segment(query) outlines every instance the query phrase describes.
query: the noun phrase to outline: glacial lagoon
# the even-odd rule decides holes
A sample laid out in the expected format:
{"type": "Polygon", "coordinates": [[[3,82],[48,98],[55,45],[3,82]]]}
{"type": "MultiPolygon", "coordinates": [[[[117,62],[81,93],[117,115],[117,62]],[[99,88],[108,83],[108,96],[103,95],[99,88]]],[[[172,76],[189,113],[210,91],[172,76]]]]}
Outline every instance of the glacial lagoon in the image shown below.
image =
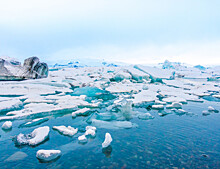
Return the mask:
{"type": "Polygon", "coordinates": [[[152,73],[155,69],[145,68],[137,69],[133,67],[123,68],[98,68],[75,68],[59,69],[50,73],[47,79],[29,80],[17,82],[0,82],[0,97],[1,112],[0,121],[1,127],[5,121],[12,121],[12,128],[8,130],[0,130],[0,136],[1,149],[0,164],[1,168],[220,168],[220,123],[220,116],[219,81],[207,81],[209,70],[201,75],[201,71],[191,79],[191,74],[184,70],[185,78],[176,77],[172,72],[160,69],[163,73],[152,73]],[[38,144],[34,145],[22,144],[16,144],[19,133],[23,133],[25,137],[34,137],[27,134],[47,125],[50,130],[47,138],[38,144]],[[61,156],[49,162],[44,162],[35,157],[38,150],[61,150],[61,156]],[[86,126],[96,126],[96,132],[94,137],[87,136],[87,142],[81,144],[77,138],[86,132],[86,126]],[[77,128],[77,132],[70,137],[52,128],[61,125],[77,128]],[[107,148],[101,148],[106,133],[110,133],[113,140],[107,148]],[[77,111],[81,112],[76,115],[71,114],[77,111]]]}

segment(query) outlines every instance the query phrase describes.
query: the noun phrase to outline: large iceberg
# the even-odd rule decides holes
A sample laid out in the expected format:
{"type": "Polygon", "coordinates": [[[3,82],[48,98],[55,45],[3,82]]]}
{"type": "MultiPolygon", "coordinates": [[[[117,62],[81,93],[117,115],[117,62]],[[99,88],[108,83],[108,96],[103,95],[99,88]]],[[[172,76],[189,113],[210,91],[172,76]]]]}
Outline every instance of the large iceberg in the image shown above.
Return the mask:
{"type": "Polygon", "coordinates": [[[23,65],[21,65],[21,63],[17,61],[15,61],[9,58],[0,58],[0,80],[14,80],[33,79],[44,78],[48,76],[48,67],[46,63],[40,62],[39,58],[35,57],[31,57],[27,59],[26,58],[23,65]]]}

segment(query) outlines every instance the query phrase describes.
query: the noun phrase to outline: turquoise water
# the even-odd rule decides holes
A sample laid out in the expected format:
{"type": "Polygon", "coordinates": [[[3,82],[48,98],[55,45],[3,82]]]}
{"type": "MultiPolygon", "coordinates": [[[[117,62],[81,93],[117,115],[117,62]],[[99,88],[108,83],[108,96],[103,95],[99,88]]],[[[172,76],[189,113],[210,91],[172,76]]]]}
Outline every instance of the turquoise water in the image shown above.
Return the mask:
{"type": "MultiPolygon", "coordinates": [[[[88,141],[88,143],[83,145],[78,143],[77,137],[83,133],[84,127],[88,125],[86,122],[87,117],[78,117],[73,119],[70,114],[61,114],[58,116],[48,117],[49,120],[37,126],[26,128],[17,128],[26,121],[20,120],[13,121],[13,126],[12,130],[7,132],[0,130],[0,168],[171,168],[175,167],[182,168],[220,168],[220,113],[213,113],[208,116],[202,116],[202,111],[207,109],[210,105],[220,110],[220,106],[219,102],[209,101],[202,103],[190,102],[182,107],[183,109],[198,115],[185,115],[179,116],[173,113],[162,117],[157,115],[158,111],[154,110],[147,111],[146,109],[134,109],[134,111],[150,112],[156,118],[149,120],[141,120],[136,117],[130,120],[138,126],[130,129],[119,129],[115,130],[109,129],[97,128],[97,134],[95,138],[88,141]],[[26,146],[20,147],[16,147],[11,137],[22,133],[26,134],[32,132],[35,128],[48,125],[51,129],[49,139],[43,143],[35,147],[26,146]],[[48,163],[40,163],[36,157],[36,152],[40,149],[58,149],[62,151],[62,156],[54,162],[48,163]],[[75,136],[71,137],[63,136],[51,128],[55,125],[61,125],[77,127],[81,130],[75,136]],[[10,162],[6,160],[9,156],[20,150],[28,155],[24,159],[10,162]],[[101,145],[104,140],[104,136],[107,131],[112,135],[113,141],[107,149],[103,150],[101,145]]],[[[4,123],[0,121],[0,126],[4,123]]]]}

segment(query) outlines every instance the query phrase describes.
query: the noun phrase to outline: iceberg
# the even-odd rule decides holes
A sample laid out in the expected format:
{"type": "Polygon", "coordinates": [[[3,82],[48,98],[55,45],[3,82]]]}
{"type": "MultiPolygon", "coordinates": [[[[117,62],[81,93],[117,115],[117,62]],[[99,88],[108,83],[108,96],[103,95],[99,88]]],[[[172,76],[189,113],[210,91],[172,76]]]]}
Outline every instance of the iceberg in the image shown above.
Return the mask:
{"type": "Polygon", "coordinates": [[[164,109],[164,105],[156,104],[157,105],[152,105],[152,109],[155,109],[160,110],[164,109]]]}
{"type": "Polygon", "coordinates": [[[81,115],[85,116],[90,114],[88,113],[92,110],[89,108],[85,108],[78,110],[72,113],[72,117],[75,117],[81,115]]]}
{"type": "Polygon", "coordinates": [[[11,121],[7,121],[2,125],[2,129],[7,130],[11,129],[12,127],[12,122],[11,121]]]}
{"type": "Polygon", "coordinates": [[[55,160],[61,156],[61,151],[59,150],[38,150],[36,154],[36,157],[42,162],[47,162],[55,160]]]}
{"type": "Polygon", "coordinates": [[[112,140],[112,138],[110,134],[108,133],[105,134],[105,139],[103,143],[102,144],[102,148],[106,148],[107,147],[111,144],[112,140]]]}
{"type": "Polygon", "coordinates": [[[85,135],[82,135],[78,137],[78,141],[81,143],[86,143],[87,141],[87,139],[85,135]]]}
{"type": "Polygon", "coordinates": [[[95,130],[91,129],[87,129],[85,133],[85,136],[90,136],[95,137],[96,133],[95,130]]]}
{"type": "Polygon", "coordinates": [[[208,111],[212,112],[217,113],[220,111],[211,106],[208,106],[208,111]]]}
{"type": "Polygon", "coordinates": [[[170,105],[167,105],[166,108],[168,108],[173,109],[171,108],[181,109],[182,108],[182,104],[178,102],[174,102],[170,105]]]}
{"type": "Polygon", "coordinates": [[[16,135],[15,141],[14,139],[16,145],[23,145],[27,144],[33,146],[35,146],[41,143],[46,140],[49,136],[49,134],[50,128],[47,126],[43,126],[45,127],[40,127],[34,130],[32,133],[25,135],[21,133],[17,136],[16,135]]]}
{"type": "Polygon", "coordinates": [[[48,65],[45,63],[40,62],[39,58],[35,57],[31,57],[29,58],[24,60],[24,62],[23,67],[20,62],[15,61],[11,61],[13,60],[6,58],[8,59],[3,58],[5,59],[0,58],[0,81],[3,80],[18,80],[31,79],[35,79],[44,78],[48,76],[48,65]]]}
{"type": "Polygon", "coordinates": [[[66,127],[67,126],[53,126],[53,129],[58,131],[62,134],[67,136],[71,136],[75,135],[78,131],[78,128],[76,128],[76,129],[70,126],[66,127]]]}

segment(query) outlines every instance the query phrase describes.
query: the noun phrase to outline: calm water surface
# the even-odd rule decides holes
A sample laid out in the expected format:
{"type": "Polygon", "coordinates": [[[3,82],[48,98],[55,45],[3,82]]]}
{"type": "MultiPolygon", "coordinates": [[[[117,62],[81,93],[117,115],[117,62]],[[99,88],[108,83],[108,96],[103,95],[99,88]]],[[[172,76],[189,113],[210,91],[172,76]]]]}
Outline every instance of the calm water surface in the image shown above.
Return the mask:
{"type": "MultiPolygon", "coordinates": [[[[50,118],[50,120],[40,125],[28,128],[18,128],[19,125],[25,122],[24,120],[18,120],[13,122],[13,129],[7,133],[0,129],[0,168],[171,168],[175,167],[180,168],[220,168],[220,113],[213,113],[208,116],[202,116],[202,111],[207,109],[207,107],[211,105],[220,111],[220,102],[205,101],[204,103],[200,103],[190,102],[182,108],[197,115],[187,115],[179,116],[173,113],[162,117],[158,116],[157,111],[149,111],[155,118],[151,120],[142,120],[135,117],[130,121],[138,126],[130,129],[121,129],[115,130],[109,129],[97,128],[97,134],[95,138],[89,140],[87,144],[83,145],[78,143],[77,137],[84,132],[79,133],[72,137],[64,136],[53,130],[51,126],[58,125],[69,125],[83,129],[87,125],[85,121],[88,117],[79,117],[72,119],[71,114],[67,114],[50,118]],[[20,147],[16,147],[11,137],[22,133],[26,134],[32,132],[35,128],[48,125],[51,129],[49,139],[42,144],[35,147],[26,146],[20,147]],[[54,162],[48,163],[40,163],[36,157],[36,152],[40,149],[58,149],[62,151],[62,156],[54,162]],[[101,145],[104,140],[104,136],[106,132],[111,133],[113,140],[112,145],[103,151],[101,145]],[[22,159],[14,161],[8,161],[8,157],[19,151],[23,152],[28,155],[22,159]]],[[[0,126],[4,123],[0,121],[0,126]]],[[[148,111],[142,109],[141,111],[148,111]]]]}

